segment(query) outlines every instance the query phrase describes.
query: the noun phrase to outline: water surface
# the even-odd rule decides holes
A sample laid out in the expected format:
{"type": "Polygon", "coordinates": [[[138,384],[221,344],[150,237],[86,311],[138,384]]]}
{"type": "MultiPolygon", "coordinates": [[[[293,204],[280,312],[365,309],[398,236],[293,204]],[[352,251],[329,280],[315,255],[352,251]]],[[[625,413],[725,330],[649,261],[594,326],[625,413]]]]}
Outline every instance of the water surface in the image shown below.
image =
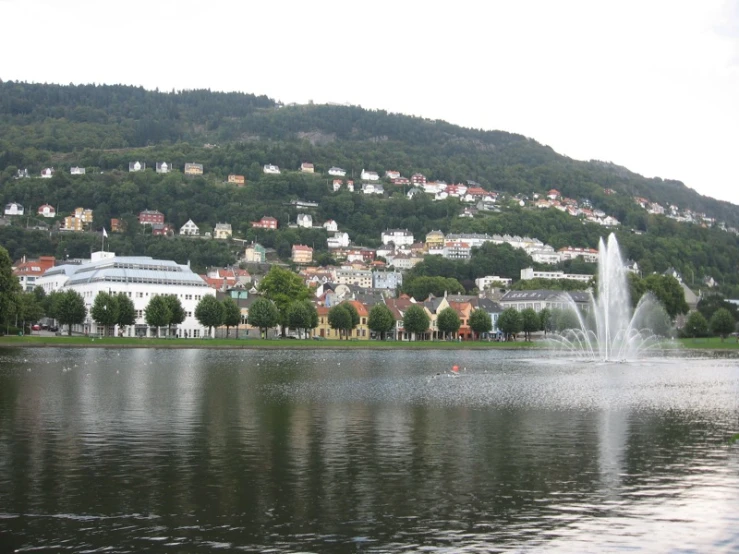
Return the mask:
{"type": "Polygon", "coordinates": [[[0,349],[0,552],[197,552],[227,549],[246,552],[436,552],[555,551],[739,552],[739,446],[729,446],[726,439],[739,431],[739,363],[732,359],[670,359],[631,364],[602,364],[536,359],[526,352],[372,351],[288,351],[0,349]],[[448,371],[455,364],[462,369],[457,378],[448,371]]]}

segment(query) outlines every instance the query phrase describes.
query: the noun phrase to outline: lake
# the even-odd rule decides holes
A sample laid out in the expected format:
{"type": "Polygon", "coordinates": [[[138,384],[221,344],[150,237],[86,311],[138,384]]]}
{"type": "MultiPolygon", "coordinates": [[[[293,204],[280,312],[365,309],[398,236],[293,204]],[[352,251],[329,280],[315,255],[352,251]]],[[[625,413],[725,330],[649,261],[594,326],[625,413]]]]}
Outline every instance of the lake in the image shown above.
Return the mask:
{"type": "Polygon", "coordinates": [[[0,349],[0,552],[303,552],[331,553],[544,551],[549,552],[739,552],[739,443],[730,446],[727,439],[739,431],[739,360],[730,358],[671,358],[627,364],[588,363],[546,358],[543,352],[495,351],[314,351],[91,349],[0,349]]]}

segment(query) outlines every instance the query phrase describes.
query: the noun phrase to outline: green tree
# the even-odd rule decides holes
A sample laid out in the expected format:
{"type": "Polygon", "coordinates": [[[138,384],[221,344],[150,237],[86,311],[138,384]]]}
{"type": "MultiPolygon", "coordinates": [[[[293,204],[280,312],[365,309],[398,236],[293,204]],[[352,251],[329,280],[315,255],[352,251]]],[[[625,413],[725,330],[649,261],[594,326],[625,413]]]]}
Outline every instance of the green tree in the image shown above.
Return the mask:
{"type": "Polygon", "coordinates": [[[447,338],[449,333],[457,333],[460,327],[461,323],[460,319],[456,311],[452,307],[447,307],[437,314],[437,326],[440,332],[444,333],[444,338],[447,338]]]}
{"type": "Polygon", "coordinates": [[[447,278],[439,276],[426,276],[412,277],[404,283],[403,290],[418,301],[426,300],[431,293],[437,297],[443,296],[445,292],[449,294],[460,294],[465,292],[464,287],[455,278],[447,278]]]}
{"type": "Polygon", "coordinates": [[[697,309],[703,314],[705,318],[709,321],[717,310],[721,308],[727,309],[735,319],[739,319],[739,306],[727,301],[721,294],[716,293],[704,294],[697,305],[697,309]]]}
{"type": "Polygon", "coordinates": [[[11,313],[15,312],[16,304],[16,295],[21,292],[21,287],[17,277],[12,274],[12,261],[6,249],[0,246],[0,323],[8,324],[11,313]]]}
{"type": "Polygon", "coordinates": [[[290,328],[298,330],[299,336],[302,334],[302,331],[309,327],[311,316],[304,301],[295,301],[288,308],[288,324],[290,328]]]}
{"type": "Polygon", "coordinates": [[[36,322],[43,317],[44,313],[43,307],[33,292],[27,292],[25,293],[20,293],[17,297],[18,317],[23,323],[23,327],[25,330],[25,323],[28,322],[32,323],[36,322]]]}
{"type": "Polygon", "coordinates": [[[160,337],[160,327],[168,326],[171,319],[171,313],[168,302],[165,295],[154,295],[150,300],[145,310],[145,320],[148,325],[156,328],[157,337],[160,337]]]}
{"type": "Polygon", "coordinates": [[[43,305],[46,299],[46,293],[44,289],[40,286],[35,286],[33,290],[33,293],[36,298],[37,302],[38,302],[43,305]]]}
{"type": "Polygon", "coordinates": [[[293,302],[307,300],[311,294],[310,290],[305,284],[300,276],[288,270],[273,265],[270,270],[261,281],[259,285],[259,290],[266,298],[274,303],[278,310],[280,317],[281,334],[284,336],[285,332],[285,328],[288,324],[287,317],[287,311],[289,307],[293,302]]]}
{"type": "Polygon", "coordinates": [[[475,309],[470,316],[470,327],[479,340],[481,334],[488,333],[492,330],[492,318],[487,312],[482,309],[475,309]]]}
{"type": "Polygon", "coordinates": [[[377,303],[370,310],[368,318],[368,326],[371,331],[379,335],[381,340],[385,341],[385,334],[391,331],[395,325],[395,319],[390,309],[385,304],[377,303]]]}
{"type": "Polygon", "coordinates": [[[260,338],[262,335],[267,338],[267,330],[275,326],[279,323],[279,312],[273,302],[264,297],[260,297],[255,300],[249,308],[248,315],[248,323],[251,325],[260,329],[260,338]]]}
{"type": "Polygon", "coordinates": [[[224,309],[223,304],[212,295],[205,295],[198,303],[195,310],[195,317],[202,325],[208,327],[208,337],[210,337],[212,332],[212,328],[222,325],[224,318],[224,309]]]}
{"type": "Polygon", "coordinates": [[[352,303],[348,302],[344,302],[343,304],[349,313],[351,317],[351,325],[347,333],[350,338],[351,332],[359,325],[360,321],[360,317],[358,312],[356,308],[352,303]]]}
{"type": "Polygon", "coordinates": [[[178,296],[173,294],[168,295],[164,295],[164,299],[170,312],[170,316],[167,324],[168,330],[167,336],[171,336],[171,329],[172,325],[181,325],[185,320],[187,315],[178,296]]]}
{"type": "Polygon", "coordinates": [[[686,336],[694,338],[707,336],[709,328],[708,323],[703,315],[700,312],[696,311],[690,314],[684,327],[683,331],[686,336]]]}
{"type": "Polygon", "coordinates": [[[420,306],[416,305],[412,305],[405,312],[403,320],[403,325],[406,333],[412,333],[414,337],[415,341],[418,335],[426,333],[429,327],[430,319],[425,310],[420,306]]]}
{"type": "Polygon", "coordinates": [[[724,308],[718,308],[710,319],[710,329],[712,333],[721,336],[722,343],[726,337],[735,331],[736,326],[736,322],[730,311],[724,308]]]}
{"type": "Polygon", "coordinates": [[[120,328],[135,324],[136,320],[136,314],[135,307],[133,302],[126,293],[121,292],[116,295],[119,311],[116,323],[120,328]]]}
{"type": "Polygon", "coordinates": [[[238,305],[234,299],[230,297],[227,297],[222,301],[224,314],[223,323],[227,329],[227,339],[230,335],[230,327],[234,326],[238,327],[241,320],[241,311],[238,305]]]}
{"type": "Polygon", "coordinates": [[[303,301],[308,314],[308,324],[305,329],[306,335],[314,329],[319,326],[319,318],[317,310],[315,305],[308,300],[303,301]]]}
{"type": "Polygon", "coordinates": [[[338,330],[340,339],[341,341],[342,334],[349,332],[352,328],[352,316],[349,310],[347,309],[346,304],[340,304],[330,308],[328,315],[328,320],[329,326],[333,329],[338,330]]]}
{"type": "Polygon", "coordinates": [[[85,306],[84,300],[80,294],[73,290],[67,290],[67,291],[56,293],[54,297],[52,310],[53,316],[61,325],[68,325],[68,336],[72,335],[72,326],[83,324],[87,315],[87,310],[85,306]]]}
{"type": "Polygon", "coordinates": [[[552,311],[548,308],[543,308],[539,313],[539,323],[540,329],[544,331],[545,335],[549,332],[553,330],[553,320],[552,311]]]}
{"type": "Polygon", "coordinates": [[[647,290],[651,291],[662,304],[669,315],[674,319],[677,315],[687,313],[689,308],[685,299],[685,293],[679,281],[674,276],[653,274],[644,279],[644,283],[647,290]]]}
{"type": "Polygon", "coordinates": [[[497,325],[500,331],[504,333],[506,340],[510,340],[523,330],[523,319],[520,313],[514,308],[505,308],[498,318],[497,325]]]}
{"type": "Polygon", "coordinates": [[[541,321],[539,316],[533,308],[526,308],[521,312],[522,322],[522,329],[524,333],[525,340],[531,341],[531,334],[540,330],[541,328],[541,321]]]}
{"type": "Polygon", "coordinates": [[[100,326],[104,327],[104,335],[108,336],[108,331],[109,327],[115,325],[119,317],[119,306],[116,296],[110,294],[102,291],[99,291],[95,298],[90,314],[93,320],[100,326]]]}
{"type": "Polygon", "coordinates": [[[576,329],[580,327],[578,316],[574,308],[567,308],[565,309],[557,309],[552,311],[552,322],[550,323],[550,327],[557,332],[562,332],[568,329],[576,329]]]}

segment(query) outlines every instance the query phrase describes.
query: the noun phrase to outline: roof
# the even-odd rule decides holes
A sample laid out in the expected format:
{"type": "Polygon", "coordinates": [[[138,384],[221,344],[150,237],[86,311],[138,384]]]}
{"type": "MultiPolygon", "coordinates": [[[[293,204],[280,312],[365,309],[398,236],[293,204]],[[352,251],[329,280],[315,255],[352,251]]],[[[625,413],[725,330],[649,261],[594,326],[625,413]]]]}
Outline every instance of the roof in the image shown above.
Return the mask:
{"type": "Polygon", "coordinates": [[[523,291],[510,291],[503,295],[500,302],[533,301],[540,301],[555,300],[559,298],[564,298],[569,295],[576,303],[586,303],[590,301],[590,293],[582,291],[541,290],[527,290],[523,291]]]}
{"type": "Polygon", "coordinates": [[[47,272],[47,276],[53,271],[70,275],[67,285],[87,283],[98,281],[109,281],[125,283],[148,283],[199,286],[206,286],[205,282],[187,266],[168,260],[161,260],[140,256],[124,257],[115,256],[115,257],[99,260],[81,265],[72,265],[58,266],[47,272]]]}

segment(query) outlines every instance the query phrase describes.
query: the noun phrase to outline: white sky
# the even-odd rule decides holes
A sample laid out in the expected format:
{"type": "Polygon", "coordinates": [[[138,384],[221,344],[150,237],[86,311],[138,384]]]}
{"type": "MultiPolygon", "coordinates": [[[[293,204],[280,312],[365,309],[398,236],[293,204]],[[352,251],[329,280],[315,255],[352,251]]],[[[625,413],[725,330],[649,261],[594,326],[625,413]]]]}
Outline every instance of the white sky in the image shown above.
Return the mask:
{"type": "Polygon", "coordinates": [[[264,94],[284,102],[340,102],[439,119],[466,126],[510,131],[529,136],[572,158],[609,160],[644,175],[678,179],[703,194],[739,203],[739,0],[533,0],[430,2],[390,1],[185,0],[0,0],[0,53],[0,79],[63,83],[125,83],[163,90],[196,88],[264,94]]]}

